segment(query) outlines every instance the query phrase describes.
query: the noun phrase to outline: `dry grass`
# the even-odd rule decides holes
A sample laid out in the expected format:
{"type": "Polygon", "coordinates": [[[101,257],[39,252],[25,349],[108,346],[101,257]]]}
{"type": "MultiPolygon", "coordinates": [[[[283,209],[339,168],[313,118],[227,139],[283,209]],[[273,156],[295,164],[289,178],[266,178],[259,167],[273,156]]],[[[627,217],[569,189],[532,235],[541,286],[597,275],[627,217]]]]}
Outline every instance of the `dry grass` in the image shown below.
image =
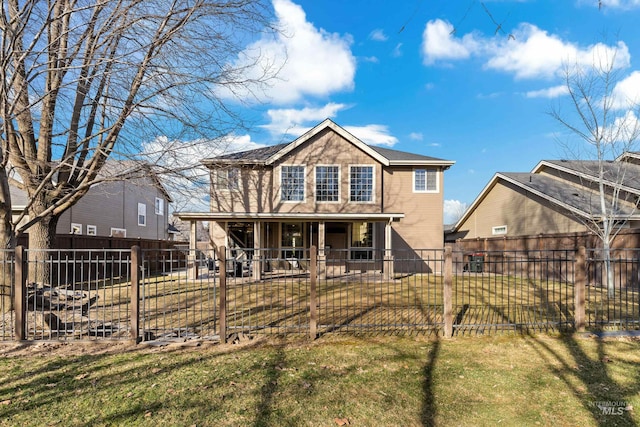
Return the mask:
{"type": "Polygon", "coordinates": [[[640,421],[640,342],[632,340],[598,340],[567,336],[503,336],[446,340],[399,337],[338,337],[334,335],[311,343],[255,339],[243,345],[218,345],[195,348],[130,348],[117,354],[69,353],[80,344],[69,345],[65,353],[45,347],[4,352],[0,362],[0,426],[64,425],[69,426],[103,425],[294,426],[331,426],[347,420],[350,426],[428,426],[435,425],[592,426],[637,425],[640,421]],[[602,407],[623,407],[621,413],[606,414],[602,407]]]}

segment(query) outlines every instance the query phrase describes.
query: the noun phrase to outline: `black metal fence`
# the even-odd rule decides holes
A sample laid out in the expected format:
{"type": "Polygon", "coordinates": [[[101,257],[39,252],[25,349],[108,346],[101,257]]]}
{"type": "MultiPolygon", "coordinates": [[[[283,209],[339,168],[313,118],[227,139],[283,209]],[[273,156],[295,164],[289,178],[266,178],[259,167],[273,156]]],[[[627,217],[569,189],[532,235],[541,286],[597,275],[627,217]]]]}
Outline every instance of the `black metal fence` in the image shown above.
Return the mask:
{"type": "Polygon", "coordinates": [[[438,250],[393,251],[391,255],[369,249],[317,252],[308,249],[236,250],[219,254],[173,250],[162,251],[114,250],[30,251],[20,249],[1,253],[2,278],[0,339],[54,340],[121,339],[161,340],[198,338],[216,340],[237,339],[256,334],[295,334],[316,336],[331,333],[415,333],[447,335],[544,332],[552,330],[620,330],[640,329],[639,268],[640,249],[617,254],[613,262],[615,296],[609,298],[601,254],[591,250],[582,258],[573,251],[500,251],[467,253],[438,250]]]}

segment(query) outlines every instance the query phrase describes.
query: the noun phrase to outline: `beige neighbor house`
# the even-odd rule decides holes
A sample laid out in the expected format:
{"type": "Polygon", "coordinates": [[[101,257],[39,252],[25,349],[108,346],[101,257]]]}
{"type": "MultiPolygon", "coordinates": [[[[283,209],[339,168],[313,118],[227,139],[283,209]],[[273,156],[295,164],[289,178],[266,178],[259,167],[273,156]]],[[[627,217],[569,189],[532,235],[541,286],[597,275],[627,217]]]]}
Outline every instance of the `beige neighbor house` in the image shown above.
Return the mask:
{"type": "MultiPolygon", "coordinates": [[[[211,211],[206,213],[179,213],[179,217],[186,221],[209,221],[212,243],[218,247],[255,248],[253,275],[258,278],[268,266],[259,263],[261,250],[274,249],[281,258],[297,258],[303,249],[316,245],[320,259],[349,261],[358,260],[382,270],[382,259],[393,260],[393,251],[443,248],[443,197],[444,173],[454,162],[431,157],[367,145],[328,118],[292,142],[203,160],[211,172],[211,211]]],[[[395,264],[387,262],[387,274],[395,264]]]]}
{"type": "MultiPolygon", "coordinates": [[[[506,236],[531,236],[543,234],[580,233],[589,231],[587,224],[599,221],[600,199],[598,188],[598,162],[574,160],[543,160],[537,164],[530,173],[496,173],[447,236],[447,240],[488,238],[506,236]]],[[[617,221],[623,221],[628,228],[640,228],[640,211],[636,208],[640,197],[640,153],[628,152],[604,165],[604,183],[609,196],[607,201],[610,205],[614,187],[619,189],[617,221]]]]}
{"type": "MultiPolygon", "coordinates": [[[[168,209],[172,199],[155,174],[147,164],[111,160],[107,163],[101,174],[103,181],[93,185],[87,193],[77,203],[62,214],[57,225],[57,234],[67,234],[135,238],[155,240],[170,240],[172,235],[169,231],[168,209]]],[[[28,202],[28,198],[25,192],[12,185],[11,189],[14,217],[24,209],[28,202]]]]}

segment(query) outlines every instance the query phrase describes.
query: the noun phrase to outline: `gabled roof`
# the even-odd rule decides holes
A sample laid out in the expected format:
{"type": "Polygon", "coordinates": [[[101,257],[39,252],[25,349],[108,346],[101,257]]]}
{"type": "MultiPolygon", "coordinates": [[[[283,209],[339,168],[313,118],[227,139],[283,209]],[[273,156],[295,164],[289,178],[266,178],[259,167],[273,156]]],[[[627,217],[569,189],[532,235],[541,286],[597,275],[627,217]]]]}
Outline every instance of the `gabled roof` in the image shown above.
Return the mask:
{"type": "MultiPolygon", "coordinates": [[[[640,194],[640,165],[635,164],[624,161],[607,161],[602,163],[603,171],[604,183],[608,185],[615,185],[628,192],[640,194]]],[[[599,181],[599,162],[594,160],[542,160],[531,172],[538,173],[547,167],[568,173],[589,181],[599,181]]]]}
{"type": "Polygon", "coordinates": [[[276,145],[258,149],[224,155],[202,161],[205,165],[216,164],[256,164],[271,165],[284,157],[289,153],[304,144],[315,136],[327,129],[332,130],[358,148],[385,166],[414,165],[436,165],[448,168],[456,162],[422,155],[379,147],[369,146],[330,119],[326,119],[290,143],[276,145]]]}
{"type": "MultiPolygon", "coordinates": [[[[578,216],[585,218],[594,218],[600,210],[599,205],[600,201],[599,193],[585,185],[574,184],[567,180],[539,173],[546,167],[552,168],[582,178],[586,181],[593,182],[598,180],[598,161],[562,160],[543,160],[529,173],[500,172],[496,173],[452,229],[456,232],[478,206],[486,197],[496,184],[502,180],[510,183],[578,216]]],[[[612,161],[605,163],[604,174],[606,184],[614,185],[619,172],[623,172],[622,189],[630,193],[640,195],[640,165],[623,162],[612,161]]],[[[640,213],[636,207],[629,203],[621,202],[619,206],[618,216],[622,219],[640,219],[640,213]]]]}

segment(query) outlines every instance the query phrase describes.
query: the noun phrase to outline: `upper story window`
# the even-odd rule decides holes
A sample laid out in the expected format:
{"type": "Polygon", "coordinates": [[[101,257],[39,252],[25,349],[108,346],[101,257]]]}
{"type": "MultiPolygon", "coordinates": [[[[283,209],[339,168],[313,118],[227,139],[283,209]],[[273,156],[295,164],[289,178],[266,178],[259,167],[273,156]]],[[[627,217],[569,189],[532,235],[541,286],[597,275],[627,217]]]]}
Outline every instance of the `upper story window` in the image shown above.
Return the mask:
{"type": "Polygon", "coordinates": [[[281,178],[280,182],[281,192],[281,201],[304,201],[305,189],[305,166],[281,166],[281,178]]]}
{"type": "Polygon", "coordinates": [[[437,169],[414,169],[414,192],[438,192],[438,173],[437,169]]]}
{"type": "Polygon", "coordinates": [[[164,215],[164,200],[160,198],[155,198],[155,214],[158,215],[164,215]]]}
{"type": "Polygon", "coordinates": [[[373,202],[374,174],[374,170],[373,166],[350,166],[350,202],[373,202]]]}
{"type": "Polygon", "coordinates": [[[316,174],[315,178],[316,192],[316,201],[321,202],[335,202],[339,201],[339,189],[340,185],[339,174],[339,166],[316,166],[316,174]]]}
{"type": "Polygon", "coordinates": [[[141,226],[146,226],[146,204],[142,203],[138,203],[138,225],[141,226]]]}
{"type": "Polygon", "coordinates": [[[237,190],[239,187],[239,178],[240,174],[238,168],[232,168],[218,169],[216,172],[216,183],[218,189],[233,190],[237,190]]]}

